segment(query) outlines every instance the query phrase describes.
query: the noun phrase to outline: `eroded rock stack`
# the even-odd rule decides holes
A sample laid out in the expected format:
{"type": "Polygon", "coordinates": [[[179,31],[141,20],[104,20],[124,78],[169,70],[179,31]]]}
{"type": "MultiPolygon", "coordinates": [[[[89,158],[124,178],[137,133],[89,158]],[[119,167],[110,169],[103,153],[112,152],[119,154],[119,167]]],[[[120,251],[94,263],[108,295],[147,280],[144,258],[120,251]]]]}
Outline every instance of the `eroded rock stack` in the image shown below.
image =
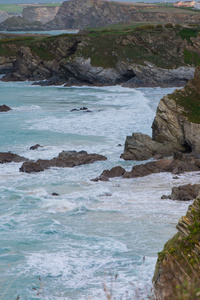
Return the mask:
{"type": "Polygon", "coordinates": [[[146,135],[139,133],[133,133],[133,135],[127,137],[125,144],[125,150],[121,157],[127,160],[131,159],[136,160],[143,160],[148,159],[157,154],[161,154],[165,156],[171,156],[175,151],[179,151],[187,153],[200,154],[200,113],[199,115],[200,107],[200,68],[197,66],[195,73],[194,79],[190,80],[186,86],[182,90],[177,90],[172,94],[163,97],[158,106],[156,116],[152,125],[152,138],[146,135]]]}

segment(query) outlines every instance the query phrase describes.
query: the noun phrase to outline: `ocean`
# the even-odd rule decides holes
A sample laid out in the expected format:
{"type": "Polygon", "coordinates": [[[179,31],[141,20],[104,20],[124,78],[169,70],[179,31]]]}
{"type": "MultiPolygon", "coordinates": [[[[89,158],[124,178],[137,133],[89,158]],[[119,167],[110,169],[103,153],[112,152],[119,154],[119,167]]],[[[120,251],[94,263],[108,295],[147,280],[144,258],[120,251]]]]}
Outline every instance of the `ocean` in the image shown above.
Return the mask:
{"type": "Polygon", "coordinates": [[[0,152],[10,151],[34,160],[40,158],[49,159],[55,157],[63,150],[85,150],[89,153],[97,153],[107,156],[107,161],[97,162],[72,168],[51,168],[40,173],[27,174],[18,172],[22,163],[9,163],[0,165],[0,194],[1,204],[0,227],[0,300],[25,299],[32,300],[38,299],[59,300],[67,299],[86,300],[109,299],[110,294],[114,299],[149,299],[152,287],[151,283],[157,258],[157,252],[161,251],[164,245],[176,232],[175,226],[180,218],[187,210],[189,203],[169,200],[161,200],[162,194],[170,194],[173,185],[198,182],[199,175],[193,173],[181,174],[178,179],[173,179],[173,175],[168,173],[156,174],[141,178],[131,179],[114,178],[107,182],[92,182],[102,171],[120,165],[129,170],[138,162],[121,160],[121,155],[126,136],[136,132],[151,134],[151,125],[156,112],[157,104],[163,95],[173,92],[174,88],[148,88],[132,89],[119,86],[105,87],[42,87],[33,85],[29,82],[0,82],[0,105],[5,104],[11,107],[11,111],[0,114],[0,152]],[[73,108],[87,107],[91,112],[77,111],[70,112],[73,108]],[[30,147],[38,143],[43,147],[30,151],[30,147]],[[58,192],[57,197],[51,195],[58,192]]]}

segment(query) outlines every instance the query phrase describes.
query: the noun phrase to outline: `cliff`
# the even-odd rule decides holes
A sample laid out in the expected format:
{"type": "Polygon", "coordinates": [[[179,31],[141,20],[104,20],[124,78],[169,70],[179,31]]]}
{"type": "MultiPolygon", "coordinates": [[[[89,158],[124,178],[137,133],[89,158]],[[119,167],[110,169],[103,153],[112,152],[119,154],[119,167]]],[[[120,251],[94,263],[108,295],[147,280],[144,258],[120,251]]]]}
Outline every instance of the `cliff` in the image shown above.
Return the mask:
{"type": "Polygon", "coordinates": [[[24,8],[22,12],[22,17],[30,22],[40,21],[43,25],[44,24],[54,19],[59,9],[59,6],[28,6],[24,8]]]}
{"type": "Polygon", "coordinates": [[[200,281],[200,271],[199,267],[200,259],[200,197],[197,198],[189,208],[187,214],[179,220],[177,227],[178,233],[170,240],[165,244],[163,251],[159,253],[154,276],[153,281],[155,295],[155,299],[160,300],[173,300],[190,299],[192,300],[199,299],[200,295],[200,291],[199,287],[200,281]]]}
{"type": "Polygon", "coordinates": [[[200,38],[198,29],[178,28],[173,28],[157,27],[150,25],[133,29],[121,27],[121,29],[92,32],[85,34],[53,36],[54,37],[26,37],[13,39],[3,39],[0,43],[1,56],[16,55],[16,59],[11,73],[3,80],[27,80],[38,81],[43,80],[42,84],[57,84],[78,85],[84,84],[91,85],[109,85],[122,84],[134,87],[141,86],[171,86],[184,85],[194,74],[194,66],[199,63],[200,57],[200,38]]]}
{"type": "Polygon", "coordinates": [[[63,29],[67,28],[78,29],[76,28],[94,27],[105,26],[111,24],[123,22],[129,22],[131,21],[144,23],[147,22],[157,22],[186,23],[199,23],[200,16],[198,13],[190,11],[190,14],[186,11],[174,9],[170,10],[166,9],[163,9],[157,5],[151,5],[147,4],[137,5],[139,4],[117,2],[98,0],[71,0],[63,2],[58,12],[53,21],[49,22],[48,26],[51,28],[63,29]]]}
{"type": "Polygon", "coordinates": [[[200,154],[200,140],[199,136],[200,128],[200,69],[198,66],[196,69],[194,78],[190,80],[186,86],[182,90],[177,90],[172,94],[163,97],[158,106],[155,118],[152,125],[152,139],[148,136],[138,133],[134,133],[131,137],[127,137],[125,145],[125,151],[121,158],[140,160],[147,159],[157,154],[161,154],[165,156],[173,155],[174,151],[179,151],[187,153],[200,154]]]}

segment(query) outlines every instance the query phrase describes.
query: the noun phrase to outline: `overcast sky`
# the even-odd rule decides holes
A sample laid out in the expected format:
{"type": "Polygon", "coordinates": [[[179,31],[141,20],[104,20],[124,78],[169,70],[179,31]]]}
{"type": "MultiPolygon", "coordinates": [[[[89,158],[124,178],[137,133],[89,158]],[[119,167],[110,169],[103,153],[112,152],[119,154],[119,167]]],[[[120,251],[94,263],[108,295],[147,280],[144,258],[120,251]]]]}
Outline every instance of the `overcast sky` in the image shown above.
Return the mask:
{"type": "MultiPolygon", "coordinates": [[[[59,3],[64,1],[56,0],[0,0],[0,4],[20,4],[18,3],[23,4],[38,3],[42,4],[43,3],[59,3]]],[[[163,1],[161,0],[120,0],[120,2],[147,2],[151,3],[156,2],[164,2],[164,0],[163,1]]],[[[166,2],[171,2],[174,0],[169,0],[166,2]]],[[[116,0],[112,0],[110,1],[114,1],[116,0]]]]}

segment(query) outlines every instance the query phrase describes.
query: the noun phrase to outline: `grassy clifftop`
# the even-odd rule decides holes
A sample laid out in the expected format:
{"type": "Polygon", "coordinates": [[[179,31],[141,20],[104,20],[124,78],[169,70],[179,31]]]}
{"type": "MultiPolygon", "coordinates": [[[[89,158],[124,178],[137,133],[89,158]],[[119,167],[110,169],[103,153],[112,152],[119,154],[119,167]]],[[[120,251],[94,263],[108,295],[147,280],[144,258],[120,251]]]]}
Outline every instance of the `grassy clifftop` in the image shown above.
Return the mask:
{"type": "MultiPolygon", "coordinates": [[[[183,28],[178,25],[167,24],[163,27],[161,24],[153,25],[142,25],[138,26],[131,24],[120,24],[101,29],[88,29],[86,33],[82,33],[75,35],[63,35],[55,37],[43,37],[41,36],[4,38],[0,39],[0,51],[1,55],[9,56],[11,51],[17,54],[17,50],[22,46],[31,47],[32,51],[36,54],[40,56],[40,52],[38,49],[44,48],[46,53],[46,59],[57,59],[55,53],[55,47],[58,47],[62,40],[70,40],[68,41],[78,40],[77,47],[74,51],[73,55],[66,55],[66,59],[73,60],[79,57],[90,58],[93,66],[100,66],[106,68],[115,67],[118,61],[122,61],[128,63],[134,63],[143,65],[146,61],[154,64],[158,67],[169,69],[178,67],[183,65],[200,66],[200,48],[196,47],[200,44],[199,28],[183,28]],[[195,44],[192,42],[195,38],[195,44]]],[[[44,54],[41,58],[45,59],[44,54]]]]}

